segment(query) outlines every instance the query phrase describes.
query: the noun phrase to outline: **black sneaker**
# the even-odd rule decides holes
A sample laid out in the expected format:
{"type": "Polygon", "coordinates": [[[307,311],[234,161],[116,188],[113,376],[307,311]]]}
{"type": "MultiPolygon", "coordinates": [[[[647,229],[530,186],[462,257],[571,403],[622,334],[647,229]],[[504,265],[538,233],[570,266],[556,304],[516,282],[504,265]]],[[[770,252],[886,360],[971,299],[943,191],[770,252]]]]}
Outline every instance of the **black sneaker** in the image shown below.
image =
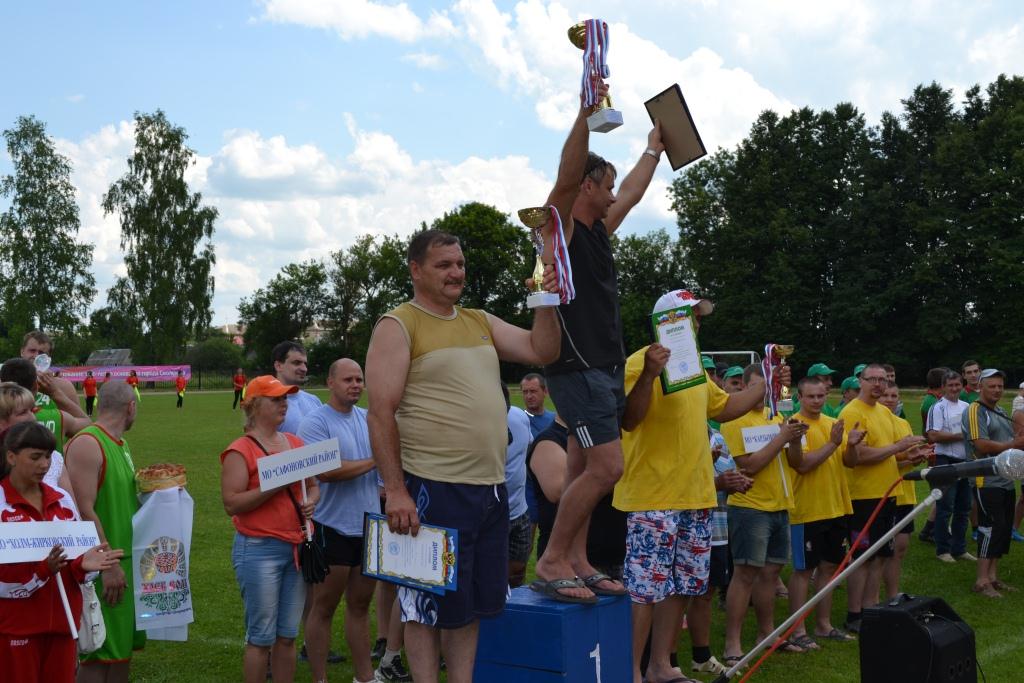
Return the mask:
{"type": "Polygon", "coordinates": [[[382,663],[375,672],[375,681],[392,681],[411,682],[413,679],[400,657],[394,657],[391,662],[386,664],[382,663]]]}
{"type": "Polygon", "coordinates": [[[378,638],[375,642],[371,652],[371,658],[375,660],[380,660],[384,655],[386,651],[387,639],[385,638],[378,638]]]}
{"type": "Polygon", "coordinates": [[[862,621],[858,619],[851,622],[846,622],[844,625],[844,630],[852,634],[859,635],[861,629],[861,625],[862,621]]]}

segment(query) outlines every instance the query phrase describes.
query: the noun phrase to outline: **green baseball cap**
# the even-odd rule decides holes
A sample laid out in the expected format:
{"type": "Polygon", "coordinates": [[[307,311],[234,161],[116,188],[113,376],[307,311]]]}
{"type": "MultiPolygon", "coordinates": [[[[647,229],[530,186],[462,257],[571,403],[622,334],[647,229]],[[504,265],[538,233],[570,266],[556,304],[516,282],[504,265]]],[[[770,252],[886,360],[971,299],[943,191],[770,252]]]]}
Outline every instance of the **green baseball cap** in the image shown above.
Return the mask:
{"type": "Polygon", "coordinates": [[[833,374],[838,371],[829,368],[825,363],[815,363],[808,369],[807,374],[808,377],[812,376],[827,375],[833,374]]]}
{"type": "Polygon", "coordinates": [[[742,376],[744,371],[742,367],[738,366],[731,366],[725,371],[723,375],[723,379],[732,377],[737,376],[742,376]]]}
{"type": "Polygon", "coordinates": [[[840,386],[841,391],[852,390],[860,390],[860,383],[858,378],[850,376],[844,379],[840,386]]]}
{"type": "Polygon", "coordinates": [[[861,373],[867,366],[867,364],[862,363],[855,366],[853,372],[853,377],[858,378],[861,373]]]}
{"type": "Polygon", "coordinates": [[[716,366],[712,358],[708,356],[702,355],[702,365],[704,369],[711,370],[715,370],[716,366]]]}

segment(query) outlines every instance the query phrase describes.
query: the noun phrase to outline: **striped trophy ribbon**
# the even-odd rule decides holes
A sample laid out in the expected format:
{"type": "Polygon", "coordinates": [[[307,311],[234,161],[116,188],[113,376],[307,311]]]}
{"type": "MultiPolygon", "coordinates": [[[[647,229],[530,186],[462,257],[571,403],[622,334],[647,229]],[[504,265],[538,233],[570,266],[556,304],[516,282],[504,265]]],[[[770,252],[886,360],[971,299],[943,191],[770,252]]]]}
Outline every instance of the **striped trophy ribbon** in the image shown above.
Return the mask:
{"type": "Polygon", "coordinates": [[[562,304],[569,304],[576,296],[573,283],[572,270],[562,224],[559,213],[553,204],[548,207],[554,224],[553,241],[556,273],[558,277],[560,300],[562,304]]]}
{"type": "Polygon", "coordinates": [[[586,21],[586,39],[583,57],[584,67],[582,81],[582,90],[585,106],[590,107],[598,105],[600,100],[598,93],[598,88],[603,79],[609,77],[610,73],[607,63],[607,54],[609,47],[609,36],[607,24],[599,19],[591,19],[586,21]]]}

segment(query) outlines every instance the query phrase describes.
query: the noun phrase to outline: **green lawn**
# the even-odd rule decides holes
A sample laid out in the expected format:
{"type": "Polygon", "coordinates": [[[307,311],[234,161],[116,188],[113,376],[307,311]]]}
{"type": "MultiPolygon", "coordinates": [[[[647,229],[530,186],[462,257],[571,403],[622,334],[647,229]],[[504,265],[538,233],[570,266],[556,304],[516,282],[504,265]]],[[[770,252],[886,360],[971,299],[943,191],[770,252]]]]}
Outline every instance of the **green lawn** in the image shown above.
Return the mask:
{"type": "MultiPolygon", "coordinates": [[[[137,467],[163,461],[180,462],[188,468],[189,490],[196,503],[191,572],[196,618],[186,643],[152,642],[133,661],[133,681],[240,681],[244,629],[241,602],[229,559],[233,528],[221,505],[219,491],[219,452],[241,432],[242,412],[231,412],[231,392],[187,393],[184,410],[176,410],[174,394],[144,393],[137,423],[128,435],[137,467]]],[[[903,589],[918,594],[943,597],[976,630],[978,657],[990,682],[1019,680],[1024,657],[1024,593],[1017,593],[1000,602],[971,594],[974,567],[966,563],[943,565],[934,560],[934,549],[913,539],[905,567],[903,589]]],[[[776,654],[751,679],[756,681],[786,683],[793,681],[838,682],[859,681],[858,645],[829,644],[820,652],[803,655],[776,654]]],[[[1014,544],[1013,553],[1004,563],[1002,574],[1006,581],[1024,587],[1024,545],[1014,544]]],[[[724,615],[715,608],[711,649],[720,658],[724,631],[724,615]]],[[[905,395],[907,413],[917,430],[919,395],[905,395]]],[[[331,666],[332,681],[350,681],[353,673],[346,664],[331,666]]],[[[845,611],[845,591],[836,592],[835,615],[839,624],[845,611]]],[[[344,650],[340,615],[335,622],[333,649],[344,650]]],[[[681,660],[689,656],[689,638],[684,632],[680,642],[681,660]]],[[[297,681],[310,681],[308,666],[299,664],[297,681]]],[[[744,645],[752,644],[752,627],[749,623],[744,645]]],[[[778,620],[785,618],[785,605],[778,603],[778,620]]],[[[516,386],[512,400],[521,404],[516,386]]]]}

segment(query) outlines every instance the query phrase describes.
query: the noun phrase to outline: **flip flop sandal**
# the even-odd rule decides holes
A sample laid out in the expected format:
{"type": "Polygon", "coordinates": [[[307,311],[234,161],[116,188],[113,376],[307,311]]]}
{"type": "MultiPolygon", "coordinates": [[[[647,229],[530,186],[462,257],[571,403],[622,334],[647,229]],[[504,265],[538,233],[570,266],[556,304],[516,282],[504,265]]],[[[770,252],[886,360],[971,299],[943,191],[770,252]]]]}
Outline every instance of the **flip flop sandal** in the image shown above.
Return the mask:
{"type": "Polygon", "coordinates": [[[559,591],[570,588],[581,588],[585,585],[577,578],[571,579],[557,579],[549,581],[538,579],[532,582],[530,586],[531,590],[538,592],[549,598],[560,602],[580,604],[596,604],[598,600],[597,596],[584,597],[580,597],[564,594],[559,591]]]}
{"type": "Polygon", "coordinates": [[[804,651],[817,650],[821,649],[815,640],[806,634],[804,634],[790,638],[789,641],[793,644],[803,649],[804,651]]]}
{"type": "Polygon", "coordinates": [[[833,628],[828,634],[815,634],[815,637],[834,641],[845,642],[856,641],[855,637],[847,632],[837,628],[833,628]]]}
{"type": "Polygon", "coordinates": [[[737,655],[727,656],[723,654],[721,661],[728,669],[731,669],[739,663],[743,659],[745,655],[737,655]]]}
{"type": "Polygon", "coordinates": [[[787,639],[782,641],[776,649],[776,652],[791,654],[804,654],[807,650],[803,648],[791,639],[787,639]]]}
{"type": "Polygon", "coordinates": [[[614,597],[626,595],[627,591],[624,586],[620,589],[607,589],[596,586],[605,580],[610,582],[614,581],[611,577],[604,573],[598,572],[582,579],[584,585],[597,595],[604,596],[612,596],[614,597]]]}

